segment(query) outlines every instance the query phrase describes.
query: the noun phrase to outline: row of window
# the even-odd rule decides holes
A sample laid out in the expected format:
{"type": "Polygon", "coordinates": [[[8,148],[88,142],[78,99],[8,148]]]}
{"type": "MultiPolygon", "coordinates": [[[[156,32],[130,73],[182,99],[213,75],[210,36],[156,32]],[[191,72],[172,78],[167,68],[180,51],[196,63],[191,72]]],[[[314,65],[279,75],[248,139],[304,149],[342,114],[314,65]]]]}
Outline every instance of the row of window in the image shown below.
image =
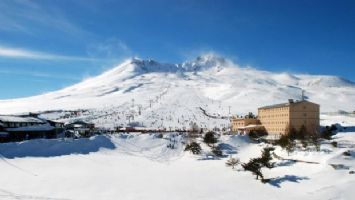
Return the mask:
{"type": "Polygon", "coordinates": [[[273,132],[278,131],[283,132],[286,130],[283,128],[272,128],[268,129],[268,132],[273,132]]]}
{"type": "Polygon", "coordinates": [[[235,126],[239,125],[237,126],[241,126],[245,124],[242,122],[235,122],[233,123],[235,126]]]}
{"type": "Polygon", "coordinates": [[[286,121],[270,121],[272,122],[268,121],[270,122],[263,122],[263,124],[270,125],[284,124],[288,124],[288,122],[286,121]]]}
{"type": "MultiPolygon", "coordinates": [[[[283,117],[287,117],[290,115],[288,114],[277,114],[273,115],[260,115],[261,120],[263,118],[270,118],[283,117]]],[[[307,113],[302,113],[303,118],[304,117],[307,117],[307,113]]]]}
{"type": "Polygon", "coordinates": [[[270,108],[266,110],[260,110],[261,112],[264,111],[268,111],[268,112],[272,111],[276,111],[289,110],[289,107],[282,107],[278,108],[270,108]]]}
{"type": "Polygon", "coordinates": [[[290,115],[288,114],[277,114],[273,115],[260,115],[260,118],[263,118],[268,117],[266,118],[275,117],[287,117],[290,115]]]}
{"type": "Polygon", "coordinates": [[[7,122],[9,128],[13,127],[17,128],[18,127],[23,127],[36,125],[36,123],[29,123],[23,122],[19,123],[13,122],[9,122],[8,124],[7,122]]]}

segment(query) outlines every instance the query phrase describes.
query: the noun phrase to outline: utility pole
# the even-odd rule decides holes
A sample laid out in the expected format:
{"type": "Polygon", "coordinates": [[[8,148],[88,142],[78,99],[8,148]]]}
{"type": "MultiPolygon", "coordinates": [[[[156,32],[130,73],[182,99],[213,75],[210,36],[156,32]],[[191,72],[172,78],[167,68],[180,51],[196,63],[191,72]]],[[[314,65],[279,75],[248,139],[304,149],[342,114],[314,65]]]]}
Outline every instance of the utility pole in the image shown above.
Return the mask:
{"type": "Polygon", "coordinates": [[[149,98],[150,108],[152,107],[152,101],[154,100],[150,99],[149,98]]]}
{"type": "Polygon", "coordinates": [[[139,107],[139,115],[141,115],[142,106],[140,104],[139,107]]]}
{"type": "Polygon", "coordinates": [[[128,113],[126,116],[126,120],[127,118],[129,125],[131,121],[130,122],[131,117],[128,113]]]}

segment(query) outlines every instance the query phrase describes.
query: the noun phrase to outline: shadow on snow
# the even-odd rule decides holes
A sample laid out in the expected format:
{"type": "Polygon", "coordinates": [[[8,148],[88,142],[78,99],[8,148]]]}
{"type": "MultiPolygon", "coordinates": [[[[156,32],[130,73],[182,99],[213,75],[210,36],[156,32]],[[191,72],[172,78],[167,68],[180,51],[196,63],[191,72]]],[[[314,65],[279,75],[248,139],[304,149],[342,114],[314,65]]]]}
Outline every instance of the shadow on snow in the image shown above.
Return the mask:
{"type": "Polygon", "coordinates": [[[299,183],[299,181],[304,180],[309,180],[309,178],[307,177],[301,177],[293,175],[286,175],[282,177],[278,177],[276,178],[270,179],[268,183],[273,186],[280,188],[281,188],[281,183],[286,182],[290,182],[299,183]]]}
{"type": "Polygon", "coordinates": [[[296,163],[296,161],[290,160],[283,160],[275,164],[275,167],[281,167],[290,166],[296,163]]]}
{"type": "Polygon", "coordinates": [[[58,139],[50,139],[52,140],[45,139],[27,140],[29,141],[9,143],[0,144],[0,156],[8,159],[28,157],[50,157],[67,155],[74,154],[87,154],[98,151],[102,148],[111,149],[115,149],[116,147],[108,137],[102,136],[96,136],[89,138],[82,138],[74,140],[70,139],[64,139],[66,140],[58,139]]]}
{"type": "Polygon", "coordinates": [[[233,146],[229,144],[225,143],[222,143],[218,145],[218,148],[224,152],[226,154],[235,154],[237,153],[237,149],[233,146]]]}

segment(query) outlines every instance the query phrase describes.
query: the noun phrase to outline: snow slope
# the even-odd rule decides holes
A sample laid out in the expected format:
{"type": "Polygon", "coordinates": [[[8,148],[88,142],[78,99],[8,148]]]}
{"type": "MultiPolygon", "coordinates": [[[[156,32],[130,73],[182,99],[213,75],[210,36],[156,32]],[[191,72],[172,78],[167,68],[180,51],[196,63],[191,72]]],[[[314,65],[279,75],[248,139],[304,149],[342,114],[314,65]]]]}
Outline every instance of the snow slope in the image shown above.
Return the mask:
{"type": "MultiPolygon", "coordinates": [[[[321,152],[294,152],[288,157],[305,160],[320,162],[319,164],[296,163],[274,160],[277,167],[270,170],[262,169],[266,178],[274,178],[270,184],[264,184],[259,181],[249,172],[242,171],[240,165],[234,170],[225,166],[227,158],[215,159],[206,159],[204,154],[208,154],[210,150],[205,144],[203,155],[195,156],[183,151],[182,140],[181,136],[167,135],[163,138],[157,138],[155,134],[137,134],[129,135],[123,134],[108,136],[96,136],[89,139],[67,140],[32,140],[19,143],[0,144],[0,167],[1,171],[0,188],[0,199],[8,200],[47,199],[55,200],[64,199],[79,200],[102,199],[109,200],[118,199],[127,200],[144,199],[148,200],[185,199],[205,200],[210,199],[218,200],[241,199],[303,199],[307,200],[334,199],[351,200],[355,194],[353,188],[355,181],[355,176],[348,172],[355,169],[354,157],[345,158],[341,153],[349,149],[354,152],[355,132],[338,134],[336,140],[342,148],[334,148],[328,145],[324,144],[321,152]],[[348,170],[335,170],[328,164],[344,164],[351,168],[348,170]],[[176,143],[175,149],[166,148],[170,143],[176,143]]],[[[240,136],[221,136],[220,142],[224,148],[233,149],[232,155],[239,158],[243,162],[247,162],[250,158],[260,156],[260,150],[266,145],[250,143],[246,137],[240,136]]],[[[276,153],[287,158],[287,153],[277,148],[276,153]]]]}
{"type": "MultiPolygon", "coordinates": [[[[321,76],[301,75],[285,73],[274,73],[237,65],[228,60],[212,54],[207,54],[181,64],[166,64],[151,60],[129,59],[118,66],[98,76],[87,79],[80,83],[60,90],[33,97],[7,100],[0,100],[0,113],[5,114],[64,109],[65,110],[89,109],[88,113],[77,116],[105,127],[124,126],[132,122],[148,127],[181,128],[188,127],[193,120],[203,127],[224,127],[230,122],[226,120],[207,117],[200,108],[204,109],[208,114],[219,118],[233,114],[244,114],[250,111],[256,112],[257,107],[284,102],[289,98],[300,99],[302,88],[309,100],[321,104],[321,112],[326,112],[342,110],[351,111],[355,109],[355,83],[333,76],[321,76]]],[[[65,113],[58,112],[51,115],[54,120],[62,117],[65,113]]]]}

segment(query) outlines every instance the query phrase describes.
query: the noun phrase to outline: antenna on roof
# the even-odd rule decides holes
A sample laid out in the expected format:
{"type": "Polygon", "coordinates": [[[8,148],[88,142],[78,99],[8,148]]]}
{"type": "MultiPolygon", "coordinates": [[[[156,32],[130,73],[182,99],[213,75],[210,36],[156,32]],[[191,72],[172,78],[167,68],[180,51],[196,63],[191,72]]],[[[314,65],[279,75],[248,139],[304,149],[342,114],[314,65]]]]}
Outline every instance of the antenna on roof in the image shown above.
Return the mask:
{"type": "Polygon", "coordinates": [[[302,90],[302,95],[301,100],[304,101],[305,100],[305,96],[304,93],[305,95],[305,90],[302,89],[301,92],[302,90]]]}

